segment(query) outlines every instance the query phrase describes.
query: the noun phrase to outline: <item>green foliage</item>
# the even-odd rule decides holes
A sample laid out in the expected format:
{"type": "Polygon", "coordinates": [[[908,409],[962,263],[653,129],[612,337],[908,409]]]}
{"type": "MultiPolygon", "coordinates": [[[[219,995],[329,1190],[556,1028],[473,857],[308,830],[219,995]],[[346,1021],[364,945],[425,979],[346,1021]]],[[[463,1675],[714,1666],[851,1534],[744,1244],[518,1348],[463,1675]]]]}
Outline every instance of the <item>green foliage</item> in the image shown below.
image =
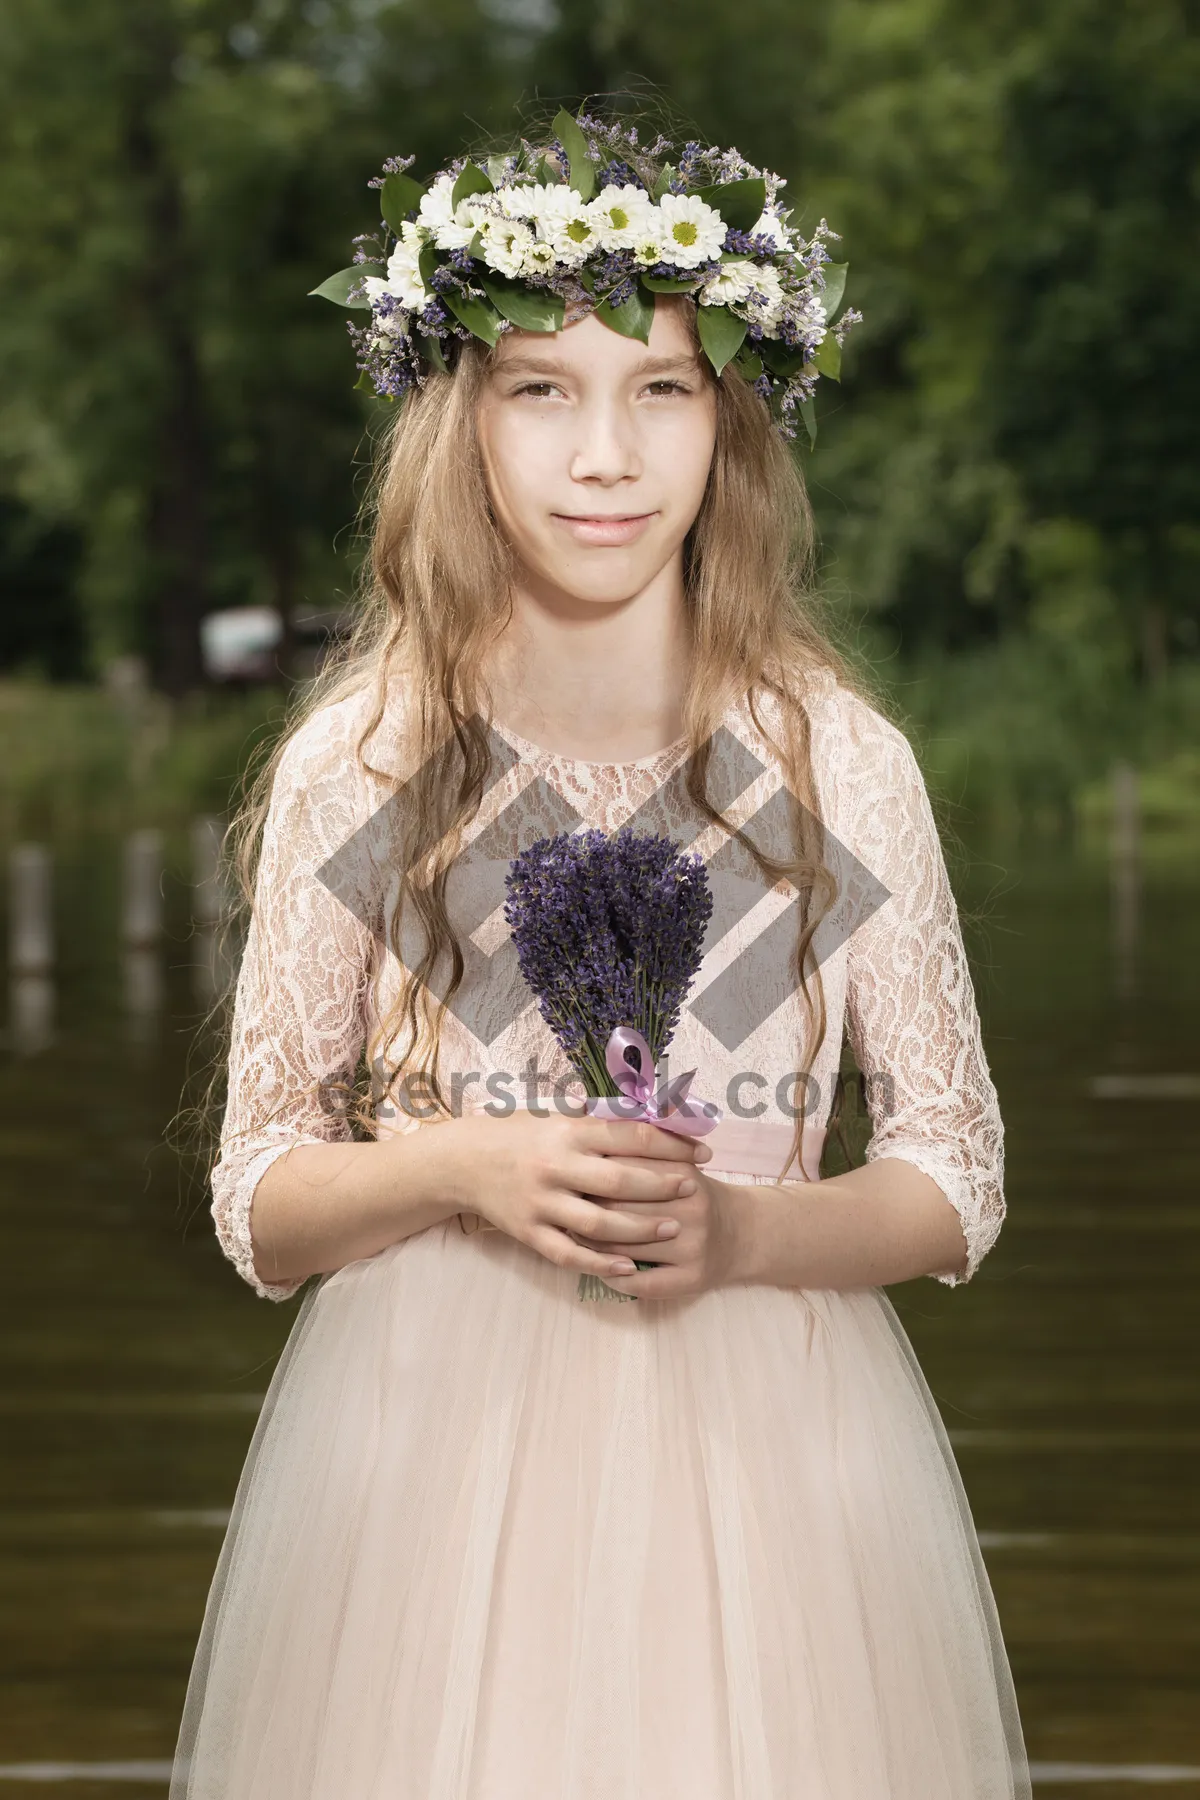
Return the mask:
{"type": "Polygon", "coordinates": [[[520,329],[537,332],[554,332],[562,329],[565,309],[562,297],[548,291],[534,291],[519,283],[493,275],[479,277],[480,284],[499,314],[520,329]]]}
{"type": "Polygon", "coordinates": [[[389,175],[384,179],[381,191],[381,217],[398,237],[404,223],[418,208],[424,192],[422,185],[406,173],[398,172],[389,175]]]}
{"type": "Polygon", "coordinates": [[[574,116],[563,108],[555,117],[553,131],[567,155],[569,166],[569,179],[571,187],[586,201],[594,196],[596,180],[596,169],[589,157],[586,139],[574,116]]]}
{"type": "Polygon", "coordinates": [[[736,181],[698,189],[698,197],[719,212],[726,225],[736,230],[750,230],[762,214],[766,201],[766,187],[762,180],[756,178],[736,181]]]}
{"type": "Polygon", "coordinates": [[[620,334],[648,344],[654,313],[654,297],[643,295],[639,286],[617,307],[606,300],[599,302],[595,309],[597,317],[612,329],[620,334]]]}
{"type": "MultiPolygon", "coordinates": [[[[488,184],[523,93],[563,96],[556,132],[580,194],[598,178],[572,111],[587,96],[620,90],[633,70],[671,96],[670,135],[733,144],[786,176],[795,223],[808,232],[825,216],[844,234],[825,276],[831,318],[845,301],[845,256],[856,263],[851,300],[864,314],[841,367],[831,339],[817,361],[828,382],[802,418],[821,449],[809,469],[831,594],[877,643],[971,691],[986,715],[989,679],[1012,696],[1028,658],[1085,709],[1078,667],[1117,716],[1142,677],[1168,684],[1200,651],[1200,262],[1194,254],[1195,169],[1200,165],[1200,47],[1177,0],[971,0],[662,0],[653,8],[603,8],[561,0],[554,22],[471,0],[243,4],[217,0],[7,0],[0,10],[0,501],[33,543],[70,542],[71,607],[38,614],[82,620],[81,647],[66,663],[9,633],[18,660],[72,674],[131,648],[150,652],[160,684],[182,691],[196,680],[196,621],[214,606],[264,600],[286,611],[345,587],[346,528],[355,508],[369,395],[351,393],[352,354],[328,309],[307,306],[356,233],[399,228],[421,196],[410,175],[389,176],[378,196],[365,184],[387,154],[412,151],[423,170],[470,150],[460,182],[488,184]]],[[[501,317],[541,330],[500,281],[469,326],[490,340],[501,317]]],[[[752,226],[762,205],[751,181],[713,195],[733,224],[752,226]]],[[[642,337],[659,281],[611,316],[642,337]]],[[[757,354],[777,374],[782,346],[732,346],[739,369],[757,354]]],[[[1066,767],[1046,725],[1047,759],[1066,767]]]]}
{"type": "Polygon", "coordinates": [[[383,266],[376,263],[362,265],[353,265],[330,276],[316,288],[309,290],[310,297],[322,297],[340,306],[353,309],[369,309],[369,301],[361,297],[351,298],[351,290],[361,282],[365,273],[383,266]]]}
{"type": "Polygon", "coordinates": [[[697,308],[697,322],[700,341],[709,360],[718,374],[740,349],[747,335],[747,324],[722,306],[704,305],[697,308]]]}

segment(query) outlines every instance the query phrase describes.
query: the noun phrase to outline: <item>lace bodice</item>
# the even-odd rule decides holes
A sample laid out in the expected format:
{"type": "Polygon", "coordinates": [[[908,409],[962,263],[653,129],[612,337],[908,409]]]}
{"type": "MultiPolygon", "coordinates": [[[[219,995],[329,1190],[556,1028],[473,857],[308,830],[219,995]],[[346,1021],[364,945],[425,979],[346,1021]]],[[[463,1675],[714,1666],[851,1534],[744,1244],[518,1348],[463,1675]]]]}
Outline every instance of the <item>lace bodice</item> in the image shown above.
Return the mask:
{"type": "MultiPolygon", "coordinates": [[[[808,1090],[807,1116],[820,1125],[828,1116],[844,1033],[859,1063],[872,1122],[867,1158],[903,1157],[931,1176],[959,1214],[968,1251],[965,1276],[938,1275],[947,1285],[969,1279],[997,1236],[1004,1216],[1002,1124],[988,1069],[956,910],[924,784],[906,738],[861,699],[821,673],[809,694],[814,776],[839,898],[816,936],[827,1024],[808,1090]]],[[[381,1062],[373,1045],[404,977],[384,935],[397,875],[389,855],[389,802],[405,773],[389,713],[367,747],[377,774],[363,771],[355,750],[368,704],[364,694],[314,714],[287,745],[277,771],[235,1001],[227,1103],[220,1154],[212,1172],[213,1212],[221,1247],[260,1295],[281,1301],[302,1283],[263,1284],[253,1268],[250,1222],[254,1188],[271,1162],[294,1146],[350,1136],[345,1117],[321,1095],[320,1082],[353,1082],[365,1047],[380,1084],[404,1064],[404,1044],[388,1046],[381,1062]]],[[[490,787],[448,883],[447,905],[464,951],[465,977],[444,1019],[441,1070],[446,1089],[505,1073],[549,1098],[571,1069],[520,978],[502,916],[503,876],[511,856],[533,838],[582,823],[612,831],[623,823],[666,832],[727,873],[702,965],[669,1051],[671,1069],[698,1068],[693,1092],[745,1116],[792,1123],[790,1072],[796,1070],[807,1017],[800,994],[771,990],[772,923],[788,924],[789,897],[779,889],[739,890],[724,832],[692,822],[682,785],[685,745],[623,765],[590,763],[553,754],[498,726],[500,778],[490,787]]],[[[740,791],[719,801],[737,823],[767,816],[783,785],[779,764],[740,704],[724,717],[740,791]]]]}

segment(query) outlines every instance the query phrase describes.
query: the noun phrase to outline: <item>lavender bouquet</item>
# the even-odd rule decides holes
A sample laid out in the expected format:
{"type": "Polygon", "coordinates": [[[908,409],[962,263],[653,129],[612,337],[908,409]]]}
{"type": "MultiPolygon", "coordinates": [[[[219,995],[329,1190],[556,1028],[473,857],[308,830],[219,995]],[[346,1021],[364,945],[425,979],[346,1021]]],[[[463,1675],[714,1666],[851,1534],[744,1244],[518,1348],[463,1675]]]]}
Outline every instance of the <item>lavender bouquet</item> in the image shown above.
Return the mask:
{"type": "MultiPolygon", "coordinates": [[[[703,938],[713,905],[702,857],[680,852],[668,837],[634,831],[628,824],[612,836],[599,829],[552,835],[535,842],[511,860],[505,910],[521,970],[545,1018],[584,1083],[592,1112],[611,1118],[643,1118],[688,1135],[703,1135],[716,1125],[721,1109],[694,1100],[684,1106],[694,1069],[671,1080],[660,1093],[654,1087],[655,1068],[678,1023],[682,1005],[701,961],[703,938]]],[[[579,1298],[630,1299],[594,1275],[580,1276],[579,1298]]],[[[639,1260],[638,1270],[657,1266],[639,1260]]]]}

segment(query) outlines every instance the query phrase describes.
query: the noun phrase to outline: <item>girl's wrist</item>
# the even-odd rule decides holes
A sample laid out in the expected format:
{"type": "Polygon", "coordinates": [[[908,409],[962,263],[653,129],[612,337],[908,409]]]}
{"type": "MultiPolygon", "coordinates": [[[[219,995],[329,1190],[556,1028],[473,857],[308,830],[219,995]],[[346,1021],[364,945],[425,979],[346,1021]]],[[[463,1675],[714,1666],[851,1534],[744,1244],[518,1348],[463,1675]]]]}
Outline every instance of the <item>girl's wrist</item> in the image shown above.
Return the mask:
{"type": "Polygon", "coordinates": [[[474,1122],[457,1117],[435,1125],[427,1125],[386,1140],[382,1146],[402,1179],[407,1208],[417,1205],[427,1209],[437,1208],[445,1218],[474,1205],[478,1192],[477,1158],[470,1143],[470,1133],[462,1130],[474,1122]]]}
{"type": "Polygon", "coordinates": [[[730,1247],[728,1285],[769,1282],[769,1218],[767,1212],[767,1190],[763,1185],[751,1184],[721,1183],[728,1193],[725,1207],[730,1247]]]}

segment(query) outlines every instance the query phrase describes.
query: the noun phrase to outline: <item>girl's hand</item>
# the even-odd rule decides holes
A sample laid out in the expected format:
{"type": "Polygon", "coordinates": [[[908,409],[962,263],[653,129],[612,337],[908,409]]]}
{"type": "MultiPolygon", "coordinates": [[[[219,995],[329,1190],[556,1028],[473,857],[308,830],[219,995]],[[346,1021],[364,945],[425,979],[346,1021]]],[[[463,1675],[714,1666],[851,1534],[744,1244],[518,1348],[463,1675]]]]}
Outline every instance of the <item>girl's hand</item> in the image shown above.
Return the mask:
{"type": "Polygon", "coordinates": [[[675,1206],[696,1196],[701,1180],[695,1162],[711,1158],[710,1147],[644,1122],[534,1115],[521,1108],[507,1118],[463,1117],[440,1129],[455,1133],[452,1184],[463,1208],[473,1210],[559,1267],[600,1276],[607,1282],[634,1271],[634,1259],[647,1260],[651,1245],[656,1253],[682,1231],[675,1206]]]}
{"type": "MultiPolygon", "coordinates": [[[[678,1228],[648,1254],[640,1241],[615,1242],[605,1236],[606,1251],[660,1264],[655,1270],[635,1270],[624,1277],[605,1274],[604,1279],[615,1291],[647,1299],[680,1298],[741,1280],[743,1238],[749,1224],[744,1190],[695,1170],[693,1191],[671,1202],[662,1211],[678,1228]]],[[[581,1238],[580,1243],[593,1248],[593,1239],[581,1238]]]]}

